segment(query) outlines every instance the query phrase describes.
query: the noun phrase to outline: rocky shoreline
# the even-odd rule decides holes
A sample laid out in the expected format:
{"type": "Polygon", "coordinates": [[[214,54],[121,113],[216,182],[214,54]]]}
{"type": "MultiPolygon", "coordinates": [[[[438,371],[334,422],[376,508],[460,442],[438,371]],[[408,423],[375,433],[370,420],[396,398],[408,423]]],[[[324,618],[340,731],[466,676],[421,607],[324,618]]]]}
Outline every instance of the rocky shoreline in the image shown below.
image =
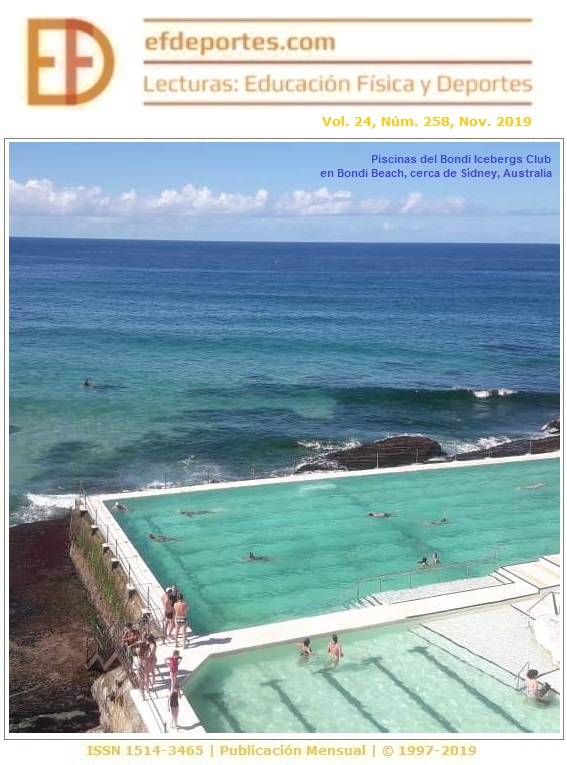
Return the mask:
{"type": "Polygon", "coordinates": [[[502,443],[491,447],[449,455],[443,449],[439,442],[423,436],[398,436],[365,443],[354,447],[331,452],[302,464],[294,470],[294,474],[325,471],[348,470],[364,470],[434,462],[466,461],[486,458],[518,456],[526,454],[536,454],[551,453],[560,449],[560,436],[557,429],[552,430],[553,434],[534,439],[524,438],[502,443]]]}
{"type": "Polygon", "coordinates": [[[92,633],[97,618],[69,556],[69,517],[65,517],[15,526],[9,529],[9,730],[13,733],[76,733],[96,730],[99,723],[99,709],[91,693],[91,686],[98,675],[85,670],[87,638],[92,633]]]}

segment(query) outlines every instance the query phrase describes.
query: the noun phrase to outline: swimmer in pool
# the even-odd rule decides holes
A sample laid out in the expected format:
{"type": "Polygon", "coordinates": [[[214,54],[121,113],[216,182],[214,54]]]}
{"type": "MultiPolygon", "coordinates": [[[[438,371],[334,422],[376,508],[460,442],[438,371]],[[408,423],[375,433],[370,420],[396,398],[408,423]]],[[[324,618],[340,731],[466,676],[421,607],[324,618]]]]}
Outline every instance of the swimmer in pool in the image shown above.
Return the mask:
{"type": "Polygon", "coordinates": [[[150,533],[149,535],[148,533],[148,538],[152,541],[160,542],[164,542],[179,541],[179,539],[161,535],[156,535],[152,533],[150,533]]]}
{"type": "Polygon", "coordinates": [[[385,518],[390,517],[391,517],[391,513],[379,512],[369,512],[367,515],[371,517],[385,518]]]}
{"type": "Polygon", "coordinates": [[[199,510],[195,511],[187,510],[181,510],[180,513],[181,514],[187,517],[191,517],[191,518],[197,515],[200,515],[211,514],[211,510],[199,510]]]}
{"type": "Polygon", "coordinates": [[[116,502],[115,503],[112,508],[113,511],[128,511],[128,507],[120,503],[116,502]]]}
{"type": "Polygon", "coordinates": [[[429,526],[434,526],[447,524],[451,521],[445,518],[441,518],[434,521],[428,522],[424,522],[429,526]]]}
{"type": "Polygon", "coordinates": [[[544,483],[538,482],[540,483],[535,483],[530,485],[520,486],[517,487],[517,490],[536,489],[540,488],[544,486],[544,483]]]}

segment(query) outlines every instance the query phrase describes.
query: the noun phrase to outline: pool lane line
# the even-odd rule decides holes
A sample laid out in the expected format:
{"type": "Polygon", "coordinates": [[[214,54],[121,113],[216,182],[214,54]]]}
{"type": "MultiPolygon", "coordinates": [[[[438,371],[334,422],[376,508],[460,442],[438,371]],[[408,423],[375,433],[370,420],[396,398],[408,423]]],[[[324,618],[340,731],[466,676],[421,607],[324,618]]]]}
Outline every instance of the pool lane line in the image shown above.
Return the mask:
{"type": "Polygon", "coordinates": [[[460,685],[485,706],[505,719],[519,730],[526,733],[532,733],[533,731],[525,727],[504,709],[467,682],[462,679],[458,674],[430,654],[427,648],[418,647],[410,650],[411,652],[423,654],[427,660],[435,665],[438,669],[460,685]]]}
{"type": "Polygon", "coordinates": [[[275,680],[272,680],[261,683],[261,685],[271,687],[278,695],[284,706],[291,712],[293,716],[301,722],[307,732],[314,733],[318,733],[317,728],[312,725],[302,713],[298,707],[296,706],[291,698],[279,685],[281,681],[275,680]]]}
{"type": "Polygon", "coordinates": [[[351,704],[351,706],[355,707],[360,715],[370,722],[378,731],[385,733],[391,732],[388,728],[379,723],[365,707],[361,701],[355,697],[332,675],[330,669],[329,671],[320,671],[321,676],[351,704]]]}
{"type": "Polygon", "coordinates": [[[372,664],[381,671],[403,692],[407,695],[432,718],[442,725],[444,732],[459,733],[459,729],[454,727],[449,720],[426,702],[416,693],[403,682],[381,662],[379,658],[373,657],[366,660],[365,663],[372,664]]]}

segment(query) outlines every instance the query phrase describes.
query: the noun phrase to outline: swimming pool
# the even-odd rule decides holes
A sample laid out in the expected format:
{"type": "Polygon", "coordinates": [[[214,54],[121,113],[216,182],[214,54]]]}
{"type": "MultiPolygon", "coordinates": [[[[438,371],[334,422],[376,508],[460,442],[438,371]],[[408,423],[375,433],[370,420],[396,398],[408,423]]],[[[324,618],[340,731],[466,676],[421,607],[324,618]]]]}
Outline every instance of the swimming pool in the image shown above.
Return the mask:
{"type": "Polygon", "coordinates": [[[330,669],[326,651],[327,639],[313,640],[318,655],[302,662],[298,657],[298,648],[293,645],[259,649],[211,659],[184,685],[184,692],[208,733],[362,733],[370,734],[495,733],[527,734],[532,733],[559,733],[561,719],[559,698],[554,696],[546,706],[529,702],[518,689],[512,674],[449,640],[432,626],[416,624],[410,627],[391,627],[355,632],[340,637],[345,653],[336,670],[330,669]]]}
{"type": "MultiPolygon", "coordinates": [[[[541,555],[559,552],[559,458],[350,476],[138,497],[126,499],[129,511],[114,515],[163,587],[175,582],[191,603],[191,620],[194,631],[207,633],[351,608],[357,596],[357,583],[366,577],[414,569],[419,572],[418,560],[437,551],[443,564],[488,558],[470,569],[466,576],[486,574],[495,567],[490,555],[495,545],[501,545],[497,565],[533,560],[541,555]],[[247,562],[243,559],[250,551],[268,556],[271,560],[247,562]],[[149,533],[176,538],[174,542],[157,543],[148,539],[149,533]],[[432,527],[426,522],[446,516],[450,523],[432,527]],[[367,517],[373,510],[391,513],[387,518],[367,517]],[[189,517],[181,510],[197,513],[189,517]]],[[[461,568],[436,571],[436,578],[463,578],[461,568]]],[[[407,578],[387,582],[388,589],[407,587],[407,578]]],[[[379,588],[374,581],[365,592],[379,588]]]]}

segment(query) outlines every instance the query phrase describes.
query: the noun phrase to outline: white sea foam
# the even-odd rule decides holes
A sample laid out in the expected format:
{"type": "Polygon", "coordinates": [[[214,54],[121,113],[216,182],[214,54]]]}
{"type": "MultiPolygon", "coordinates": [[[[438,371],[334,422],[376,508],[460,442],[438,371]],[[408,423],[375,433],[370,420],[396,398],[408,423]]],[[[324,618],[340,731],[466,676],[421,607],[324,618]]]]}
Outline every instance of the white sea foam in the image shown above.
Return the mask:
{"type": "Polygon", "coordinates": [[[488,436],[490,437],[480,438],[476,441],[453,441],[443,444],[443,449],[448,455],[466,453],[476,451],[483,449],[489,449],[505,443],[509,443],[513,440],[506,436],[488,436]]]}
{"type": "Polygon", "coordinates": [[[19,508],[16,512],[11,514],[10,519],[10,523],[29,523],[48,519],[65,515],[73,507],[76,495],[72,494],[54,495],[41,495],[28,493],[26,496],[26,504],[19,508]]]}
{"type": "Polygon", "coordinates": [[[502,388],[497,389],[483,390],[472,390],[474,397],[480,399],[485,399],[489,398],[493,396],[499,396],[503,397],[517,394],[518,391],[510,389],[502,388]]]}
{"type": "Polygon", "coordinates": [[[513,440],[508,437],[504,436],[492,436],[484,438],[479,438],[477,442],[478,445],[477,448],[485,449],[489,449],[505,443],[509,443],[513,440]]]}
{"type": "Polygon", "coordinates": [[[487,390],[473,390],[472,392],[475,398],[481,399],[485,399],[490,397],[491,395],[491,391],[487,390]]]}
{"type": "Polygon", "coordinates": [[[318,451],[334,451],[356,447],[361,445],[361,441],[354,439],[348,439],[344,441],[335,443],[331,442],[326,442],[317,440],[309,441],[304,441],[300,440],[296,443],[301,446],[318,451]]]}

